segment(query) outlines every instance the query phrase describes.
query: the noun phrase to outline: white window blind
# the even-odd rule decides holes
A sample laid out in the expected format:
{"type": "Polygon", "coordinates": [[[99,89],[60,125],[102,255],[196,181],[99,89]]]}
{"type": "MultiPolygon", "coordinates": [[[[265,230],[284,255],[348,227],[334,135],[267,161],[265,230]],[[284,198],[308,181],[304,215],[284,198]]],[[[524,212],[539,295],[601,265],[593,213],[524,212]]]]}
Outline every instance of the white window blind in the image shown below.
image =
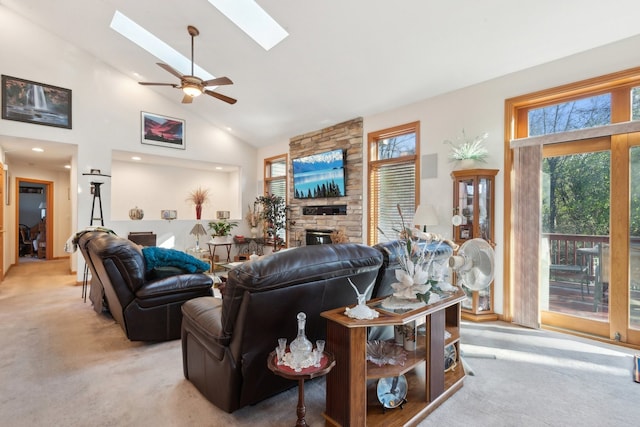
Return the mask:
{"type": "Polygon", "coordinates": [[[372,193],[373,220],[378,226],[371,228],[370,242],[377,243],[397,238],[402,225],[400,214],[397,207],[399,205],[406,220],[410,220],[415,210],[415,198],[416,190],[415,186],[416,170],[416,165],[412,162],[373,164],[370,177],[372,193]],[[382,236],[378,229],[382,231],[382,236]]]}

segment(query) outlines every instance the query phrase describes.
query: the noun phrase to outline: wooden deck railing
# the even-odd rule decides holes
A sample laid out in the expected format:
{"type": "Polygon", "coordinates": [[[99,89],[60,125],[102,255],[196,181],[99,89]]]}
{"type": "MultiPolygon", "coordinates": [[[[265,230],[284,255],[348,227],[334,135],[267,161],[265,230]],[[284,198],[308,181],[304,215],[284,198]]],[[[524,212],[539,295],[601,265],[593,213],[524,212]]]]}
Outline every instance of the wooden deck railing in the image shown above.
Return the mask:
{"type": "Polygon", "coordinates": [[[542,237],[548,239],[550,252],[550,264],[555,265],[585,265],[586,262],[592,262],[592,258],[582,254],[577,250],[581,248],[591,248],[596,246],[600,243],[609,243],[609,236],[580,235],[574,234],[543,233],[542,237]]]}

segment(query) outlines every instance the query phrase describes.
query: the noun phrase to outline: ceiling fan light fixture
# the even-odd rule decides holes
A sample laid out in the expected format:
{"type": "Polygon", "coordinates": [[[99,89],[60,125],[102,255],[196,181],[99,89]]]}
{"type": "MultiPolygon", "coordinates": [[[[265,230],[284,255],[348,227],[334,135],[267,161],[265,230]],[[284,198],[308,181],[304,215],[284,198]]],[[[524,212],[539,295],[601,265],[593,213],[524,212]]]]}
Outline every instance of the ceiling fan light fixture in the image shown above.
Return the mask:
{"type": "Polygon", "coordinates": [[[183,92],[187,95],[192,97],[196,97],[202,94],[202,92],[201,88],[196,85],[189,84],[185,84],[182,88],[183,92]]]}

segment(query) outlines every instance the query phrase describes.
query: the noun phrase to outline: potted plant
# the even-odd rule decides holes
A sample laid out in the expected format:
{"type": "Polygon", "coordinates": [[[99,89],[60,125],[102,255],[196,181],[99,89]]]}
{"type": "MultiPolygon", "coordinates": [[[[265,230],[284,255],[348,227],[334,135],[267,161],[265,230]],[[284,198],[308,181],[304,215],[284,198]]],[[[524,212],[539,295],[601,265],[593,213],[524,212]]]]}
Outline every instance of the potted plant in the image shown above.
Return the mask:
{"type": "Polygon", "coordinates": [[[267,194],[267,195],[257,197],[256,202],[262,205],[262,214],[265,222],[264,227],[267,234],[273,239],[274,251],[278,251],[278,245],[282,238],[278,235],[279,231],[285,229],[286,225],[286,205],[284,200],[282,197],[275,195],[267,194]]]}
{"type": "Polygon", "coordinates": [[[449,140],[443,142],[451,146],[451,151],[449,155],[450,161],[457,162],[460,167],[464,169],[473,168],[477,162],[486,163],[486,158],[488,155],[488,151],[484,144],[484,142],[488,136],[487,132],[472,139],[468,139],[463,129],[462,133],[462,137],[457,139],[459,142],[455,143],[449,140]]]}
{"type": "Polygon", "coordinates": [[[234,221],[230,221],[225,219],[214,221],[208,222],[209,228],[212,232],[213,242],[216,243],[227,243],[230,241],[229,237],[232,229],[238,225],[238,223],[234,221]]]}

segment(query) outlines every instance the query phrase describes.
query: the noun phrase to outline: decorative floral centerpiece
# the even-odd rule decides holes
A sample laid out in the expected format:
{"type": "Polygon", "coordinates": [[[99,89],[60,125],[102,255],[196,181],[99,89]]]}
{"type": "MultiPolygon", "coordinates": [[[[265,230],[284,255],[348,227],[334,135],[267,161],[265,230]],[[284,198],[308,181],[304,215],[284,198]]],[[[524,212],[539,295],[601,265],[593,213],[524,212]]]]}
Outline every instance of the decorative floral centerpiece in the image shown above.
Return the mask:
{"type": "Polygon", "coordinates": [[[406,227],[400,206],[397,206],[402,223],[402,228],[399,232],[400,236],[394,251],[401,268],[395,270],[397,282],[390,284],[395,292],[383,302],[383,307],[391,309],[402,308],[416,308],[437,302],[448,293],[457,290],[454,286],[441,279],[441,274],[437,271],[437,267],[442,267],[438,264],[434,265],[435,251],[429,251],[427,247],[430,243],[438,242],[436,249],[443,244],[455,247],[454,243],[443,239],[437,234],[423,232],[416,228],[406,227]]]}
{"type": "Polygon", "coordinates": [[[209,189],[203,189],[199,187],[197,189],[190,192],[186,200],[186,201],[190,202],[194,204],[196,209],[196,216],[197,220],[201,220],[202,205],[208,201],[209,193],[209,189]]]}
{"type": "Polygon", "coordinates": [[[486,158],[489,154],[487,149],[484,145],[484,141],[489,137],[487,132],[472,139],[468,139],[463,129],[461,139],[459,136],[457,144],[449,140],[445,140],[444,143],[451,146],[451,151],[449,155],[450,162],[457,161],[462,162],[466,160],[469,161],[486,163],[486,158]]]}
{"type": "Polygon", "coordinates": [[[258,203],[254,202],[253,209],[250,204],[248,207],[249,208],[245,217],[246,220],[251,230],[250,230],[253,238],[257,237],[258,227],[262,219],[262,213],[257,209],[258,203]]]}

